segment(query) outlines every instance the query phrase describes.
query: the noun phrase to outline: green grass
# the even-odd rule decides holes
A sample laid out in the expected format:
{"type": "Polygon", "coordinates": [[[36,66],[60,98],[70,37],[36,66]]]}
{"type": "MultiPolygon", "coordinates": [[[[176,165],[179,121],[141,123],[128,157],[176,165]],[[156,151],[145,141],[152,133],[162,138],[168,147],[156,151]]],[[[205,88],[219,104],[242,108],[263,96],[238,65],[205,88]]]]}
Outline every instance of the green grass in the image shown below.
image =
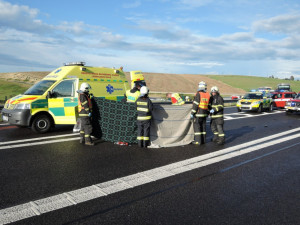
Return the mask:
{"type": "Polygon", "coordinates": [[[250,76],[227,75],[226,75],[207,75],[207,77],[217,80],[236,88],[240,88],[246,91],[250,91],[252,89],[256,89],[260,87],[266,86],[270,86],[271,87],[275,90],[276,89],[278,84],[283,83],[288,83],[290,84],[293,91],[298,92],[300,91],[300,81],[295,81],[278,79],[250,76]]]}
{"type": "Polygon", "coordinates": [[[31,85],[23,84],[19,84],[13,81],[9,81],[3,80],[1,78],[0,83],[0,100],[2,104],[6,95],[8,99],[9,98],[12,96],[16,96],[16,95],[24,93],[30,86],[31,85]]]}

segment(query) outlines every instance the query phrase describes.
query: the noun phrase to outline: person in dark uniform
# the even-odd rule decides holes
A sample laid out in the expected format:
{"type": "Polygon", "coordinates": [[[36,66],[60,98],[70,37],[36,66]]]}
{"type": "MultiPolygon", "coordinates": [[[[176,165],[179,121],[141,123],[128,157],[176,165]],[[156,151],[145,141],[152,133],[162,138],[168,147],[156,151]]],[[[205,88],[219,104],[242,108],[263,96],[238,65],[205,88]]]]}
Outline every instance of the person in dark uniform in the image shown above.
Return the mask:
{"type": "Polygon", "coordinates": [[[191,114],[191,119],[193,119],[194,123],[194,141],[191,143],[197,145],[205,144],[206,140],[206,121],[208,114],[208,105],[210,97],[210,94],[206,92],[207,88],[207,86],[205,82],[201,81],[198,85],[198,90],[194,98],[192,111],[191,114]],[[193,118],[196,117],[196,119],[193,118]]]}
{"type": "Polygon", "coordinates": [[[224,101],[222,97],[220,95],[218,87],[214,86],[211,89],[211,96],[209,101],[209,105],[211,120],[210,124],[211,128],[212,131],[214,135],[212,141],[217,143],[219,145],[223,145],[225,142],[225,136],[223,127],[224,125],[224,119],[223,115],[224,105],[224,101]]]}
{"type": "Polygon", "coordinates": [[[92,114],[92,106],[91,95],[89,92],[91,88],[91,86],[87,83],[82,83],[80,87],[80,90],[77,91],[79,95],[78,102],[78,107],[79,117],[81,121],[80,138],[80,143],[85,143],[85,145],[94,145],[94,143],[91,138],[92,128],[91,118],[92,114]]]}
{"type": "Polygon", "coordinates": [[[153,105],[151,101],[148,96],[149,91],[148,87],[144,86],[140,88],[140,96],[135,103],[136,108],[137,112],[137,118],[138,134],[137,138],[138,142],[138,146],[141,147],[147,148],[150,144],[150,128],[152,115],[153,105]]]}

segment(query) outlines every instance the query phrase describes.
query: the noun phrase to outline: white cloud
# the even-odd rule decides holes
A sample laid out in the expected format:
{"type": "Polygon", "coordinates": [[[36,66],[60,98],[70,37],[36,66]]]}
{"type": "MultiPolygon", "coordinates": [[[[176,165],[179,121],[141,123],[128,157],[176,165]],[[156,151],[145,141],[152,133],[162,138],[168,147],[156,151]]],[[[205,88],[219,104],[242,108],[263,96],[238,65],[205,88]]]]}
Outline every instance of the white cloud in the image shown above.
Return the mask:
{"type": "Polygon", "coordinates": [[[300,32],[300,16],[299,14],[295,14],[291,15],[287,14],[288,15],[281,15],[273,17],[268,19],[262,20],[257,21],[253,23],[253,30],[257,32],[268,32],[280,34],[299,34],[300,32]]]}
{"type": "Polygon", "coordinates": [[[37,9],[33,9],[26,6],[13,5],[13,4],[0,0],[0,28],[11,28],[24,31],[34,32],[38,31],[39,32],[45,32],[48,30],[52,28],[52,26],[51,25],[43,24],[41,20],[36,19],[37,14],[38,16],[39,10],[37,9]]]}

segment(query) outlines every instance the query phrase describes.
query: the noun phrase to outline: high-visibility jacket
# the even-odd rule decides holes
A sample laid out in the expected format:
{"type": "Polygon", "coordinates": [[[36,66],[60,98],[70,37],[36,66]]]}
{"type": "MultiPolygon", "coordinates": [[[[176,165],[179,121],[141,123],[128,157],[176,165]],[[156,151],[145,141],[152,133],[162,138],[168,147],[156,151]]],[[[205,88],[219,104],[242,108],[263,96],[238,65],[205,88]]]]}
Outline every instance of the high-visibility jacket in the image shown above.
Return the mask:
{"type": "Polygon", "coordinates": [[[78,104],[78,108],[79,116],[88,116],[92,111],[92,103],[91,99],[86,93],[82,92],[80,94],[79,92],[78,104]]]}
{"type": "Polygon", "coordinates": [[[172,105],[181,105],[185,104],[185,103],[178,93],[173,93],[171,96],[172,105]]]}
{"type": "Polygon", "coordinates": [[[209,93],[203,92],[204,91],[201,91],[197,92],[194,99],[193,104],[192,114],[196,114],[196,117],[207,117],[208,115],[208,108],[210,96],[209,93]]]}
{"type": "Polygon", "coordinates": [[[221,118],[219,119],[223,120],[224,101],[222,97],[218,94],[214,96],[212,96],[210,97],[209,104],[209,109],[213,109],[214,111],[215,112],[211,115],[211,119],[216,119],[221,118]]]}
{"type": "Polygon", "coordinates": [[[132,103],[136,102],[140,95],[140,91],[137,89],[135,90],[127,90],[126,93],[127,98],[127,102],[134,102],[132,103]]]}
{"type": "Polygon", "coordinates": [[[151,101],[148,97],[139,97],[135,103],[136,108],[137,112],[137,120],[140,121],[146,121],[151,120],[152,116],[152,113],[153,105],[151,101]]]}

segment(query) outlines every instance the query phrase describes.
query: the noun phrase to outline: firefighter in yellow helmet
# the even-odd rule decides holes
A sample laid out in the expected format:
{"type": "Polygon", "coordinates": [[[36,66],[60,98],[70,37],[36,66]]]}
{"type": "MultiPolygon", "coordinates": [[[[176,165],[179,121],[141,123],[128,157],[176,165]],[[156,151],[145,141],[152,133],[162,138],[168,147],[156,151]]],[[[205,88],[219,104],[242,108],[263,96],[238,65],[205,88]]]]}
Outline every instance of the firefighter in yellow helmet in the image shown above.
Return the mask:
{"type": "Polygon", "coordinates": [[[211,122],[210,123],[211,129],[214,135],[212,141],[215,142],[219,145],[223,145],[225,142],[225,136],[223,128],[224,124],[223,109],[224,111],[224,101],[222,97],[220,95],[218,87],[214,86],[211,89],[211,96],[209,102],[209,110],[211,118],[211,122]]]}
{"type": "Polygon", "coordinates": [[[210,95],[206,92],[207,88],[207,86],[205,82],[201,81],[198,85],[198,89],[196,94],[194,98],[192,111],[191,114],[191,119],[193,119],[194,123],[194,141],[191,143],[197,145],[205,144],[206,140],[206,121],[208,114],[208,106],[210,95]]]}
{"type": "Polygon", "coordinates": [[[82,83],[80,87],[80,90],[77,91],[79,95],[78,102],[78,107],[79,117],[81,121],[80,138],[80,143],[85,143],[85,145],[94,145],[94,143],[91,138],[92,128],[91,118],[92,114],[92,107],[91,94],[88,92],[91,90],[91,86],[87,83],[82,83]]]}

